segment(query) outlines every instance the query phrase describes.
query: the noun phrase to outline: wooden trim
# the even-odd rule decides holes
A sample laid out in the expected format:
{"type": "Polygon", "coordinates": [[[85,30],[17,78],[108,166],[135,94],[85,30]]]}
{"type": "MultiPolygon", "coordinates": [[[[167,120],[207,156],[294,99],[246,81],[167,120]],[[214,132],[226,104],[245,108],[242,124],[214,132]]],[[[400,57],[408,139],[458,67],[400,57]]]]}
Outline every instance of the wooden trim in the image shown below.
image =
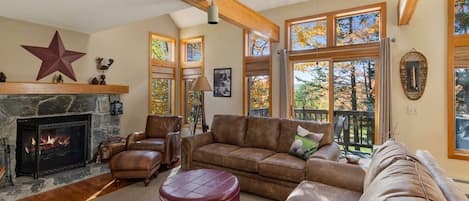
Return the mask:
{"type": "Polygon", "coordinates": [[[80,84],[71,83],[57,84],[50,83],[32,82],[7,82],[3,83],[0,83],[0,94],[5,95],[15,95],[38,94],[125,94],[129,93],[129,87],[122,85],[102,85],[80,84]]]}
{"type": "Polygon", "coordinates": [[[289,60],[293,61],[312,60],[312,59],[317,60],[326,60],[332,58],[336,60],[339,59],[345,60],[350,58],[365,57],[379,57],[379,43],[369,43],[371,44],[366,44],[352,45],[336,47],[326,48],[322,48],[311,50],[290,52],[289,60]]]}
{"type": "MultiPolygon", "coordinates": [[[[228,0],[218,0],[214,3],[218,6],[220,18],[230,23],[238,26],[245,29],[253,31],[253,30],[257,31],[271,39],[274,42],[278,42],[280,35],[279,31],[280,29],[278,25],[277,25],[267,18],[238,1],[228,0]]],[[[202,10],[207,11],[209,4],[206,0],[182,0],[189,4],[202,10]]]]}
{"type": "Polygon", "coordinates": [[[242,69],[243,67],[242,76],[242,80],[243,96],[242,94],[243,103],[242,108],[243,106],[243,110],[242,110],[244,115],[248,115],[248,99],[247,92],[248,94],[247,84],[248,80],[246,76],[247,63],[248,41],[249,36],[248,38],[249,30],[248,32],[245,28],[243,31],[243,64],[242,69]]]}
{"type": "Polygon", "coordinates": [[[399,0],[398,7],[398,25],[405,25],[409,24],[410,21],[416,8],[416,7],[418,0],[399,0]]]}

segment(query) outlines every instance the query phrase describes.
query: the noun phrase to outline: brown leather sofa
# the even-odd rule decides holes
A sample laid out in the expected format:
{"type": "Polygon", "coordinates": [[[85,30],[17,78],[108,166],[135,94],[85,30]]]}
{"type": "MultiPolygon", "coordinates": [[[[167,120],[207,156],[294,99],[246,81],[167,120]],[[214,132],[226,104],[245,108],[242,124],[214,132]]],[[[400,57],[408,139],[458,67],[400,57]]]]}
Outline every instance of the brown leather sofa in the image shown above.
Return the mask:
{"type": "Polygon", "coordinates": [[[161,153],[162,157],[161,164],[166,164],[164,165],[170,166],[179,159],[180,147],[180,132],[182,120],[182,117],[178,116],[170,116],[148,115],[146,125],[145,132],[137,132],[130,134],[127,138],[127,150],[141,150],[156,151],[161,153]]]}
{"type": "Polygon", "coordinates": [[[310,175],[312,168],[308,168],[311,158],[336,161],[340,151],[338,145],[333,142],[332,128],[330,123],[321,123],[272,118],[263,118],[229,115],[215,115],[212,124],[212,128],[210,132],[194,136],[182,138],[182,168],[185,170],[201,168],[210,168],[228,171],[234,174],[238,177],[242,191],[253,193],[276,200],[285,200],[289,194],[298,184],[310,175]],[[307,161],[288,154],[289,149],[294,139],[298,125],[316,133],[324,133],[319,150],[307,161]]]}
{"type": "Polygon", "coordinates": [[[417,151],[416,155],[410,154],[403,145],[391,140],[387,142],[375,151],[373,155],[368,168],[366,171],[358,165],[353,165],[329,161],[311,159],[309,168],[313,168],[305,179],[290,195],[286,201],[320,201],[324,200],[333,201],[391,201],[395,200],[402,201],[463,201],[468,200],[462,192],[457,188],[452,180],[443,172],[429,152],[425,151],[417,151]]]}

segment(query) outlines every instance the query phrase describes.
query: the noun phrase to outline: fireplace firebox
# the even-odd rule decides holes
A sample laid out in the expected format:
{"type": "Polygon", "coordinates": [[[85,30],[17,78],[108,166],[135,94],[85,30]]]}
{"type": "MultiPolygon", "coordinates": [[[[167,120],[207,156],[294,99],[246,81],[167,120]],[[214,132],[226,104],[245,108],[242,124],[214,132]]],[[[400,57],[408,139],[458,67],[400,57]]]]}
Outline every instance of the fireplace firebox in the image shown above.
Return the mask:
{"type": "Polygon", "coordinates": [[[18,119],[17,122],[16,175],[21,176],[23,175],[37,177],[68,169],[85,166],[87,160],[91,117],[90,115],[73,115],[71,116],[45,117],[43,118],[18,119]]]}

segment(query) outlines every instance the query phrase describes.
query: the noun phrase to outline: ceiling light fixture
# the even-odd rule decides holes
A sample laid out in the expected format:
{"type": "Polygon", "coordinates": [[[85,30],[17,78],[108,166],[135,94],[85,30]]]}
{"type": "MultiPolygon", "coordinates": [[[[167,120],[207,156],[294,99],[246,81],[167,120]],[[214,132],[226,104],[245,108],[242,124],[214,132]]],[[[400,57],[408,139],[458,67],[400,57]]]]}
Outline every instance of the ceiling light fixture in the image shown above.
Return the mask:
{"type": "Polygon", "coordinates": [[[219,20],[219,17],[218,8],[215,4],[215,0],[212,0],[211,3],[211,4],[208,8],[208,12],[207,10],[208,16],[208,24],[218,24],[219,20]]]}

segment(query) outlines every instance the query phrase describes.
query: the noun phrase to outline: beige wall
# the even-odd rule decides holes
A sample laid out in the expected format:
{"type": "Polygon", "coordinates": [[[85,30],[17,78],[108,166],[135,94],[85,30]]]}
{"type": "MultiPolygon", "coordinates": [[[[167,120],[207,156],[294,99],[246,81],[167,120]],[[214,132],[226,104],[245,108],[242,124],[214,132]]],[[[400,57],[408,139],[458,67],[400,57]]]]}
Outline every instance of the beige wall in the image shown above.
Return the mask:
{"type": "MultiPolygon", "coordinates": [[[[148,44],[149,32],[154,32],[177,38],[179,34],[179,30],[168,15],[154,18],[89,35],[26,22],[13,20],[0,17],[0,36],[1,40],[0,51],[0,70],[6,73],[9,81],[35,81],[37,73],[41,64],[41,61],[19,46],[27,45],[48,47],[55,30],[59,30],[65,46],[69,50],[78,51],[88,53],[72,64],[79,83],[87,83],[90,77],[98,76],[95,60],[96,57],[110,57],[116,60],[107,74],[107,83],[129,85],[131,93],[122,95],[122,100],[124,104],[124,114],[121,118],[121,135],[126,135],[127,133],[144,129],[148,106],[148,44]]],[[[41,80],[41,82],[51,82],[52,75],[41,80]]],[[[69,79],[64,77],[64,82],[73,82],[69,79]]]]}
{"type": "MultiPolygon", "coordinates": [[[[417,9],[409,26],[397,26],[397,0],[387,0],[387,21],[388,36],[397,39],[396,43],[392,43],[392,83],[393,121],[397,127],[397,139],[408,146],[410,150],[423,149],[429,149],[452,177],[462,179],[469,180],[469,162],[449,159],[447,157],[447,127],[446,74],[447,44],[446,39],[447,1],[419,1],[417,9]],[[417,101],[409,101],[403,93],[398,75],[400,58],[413,47],[427,56],[429,68],[429,74],[427,88],[422,98],[417,101]],[[409,105],[416,108],[418,114],[410,115],[406,112],[409,105]]],[[[266,11],[262,13],[281,27],[280,43],[274,44],[273,65],[273,116],[279,116],[279,60],[274,51],[284,48],[284,21],[288,19],[375,3],[384,2],[381,0],[330,0],[326,1],[312,1],[266,11]]],[[[211,66],[215,60],[217,65],[230,66],[241,72],[240,60],[233,60],[233,57],[239,58],[241,54],[242,36],[241,29],[236,27],[223,25],[208,29],[207,24],[181,30],[181,36],[186,37],[197,35],[206,35],[206,41],[218,41],[224,44],[206,44],[208,50],[206,63],[208,67],[205,73],[211,81],[211,66]],[[218,36],[228,33],[230,37],[223,37],[223,41],[216,40],[211,38],[214,33],[218,36]],[[229,53],[221,52],[231,46],[229,53]],[[237,52],[230,51],[238,49],[237,52]]],[[[238,92],[226,103],[216,103],[220,106],[230,106],[228,107],[217,107],[207,110],[207,115],[210,119],[213,114],[222,113],[242,113],[242,94],[241,77],[233,76],[233,89],[238,92]]],[[[210,107],[214,100],[210,99],[205,103],[210,107]]],[[[465,186],[465,191],[469,193],[469,188],[465,186]]]]}

